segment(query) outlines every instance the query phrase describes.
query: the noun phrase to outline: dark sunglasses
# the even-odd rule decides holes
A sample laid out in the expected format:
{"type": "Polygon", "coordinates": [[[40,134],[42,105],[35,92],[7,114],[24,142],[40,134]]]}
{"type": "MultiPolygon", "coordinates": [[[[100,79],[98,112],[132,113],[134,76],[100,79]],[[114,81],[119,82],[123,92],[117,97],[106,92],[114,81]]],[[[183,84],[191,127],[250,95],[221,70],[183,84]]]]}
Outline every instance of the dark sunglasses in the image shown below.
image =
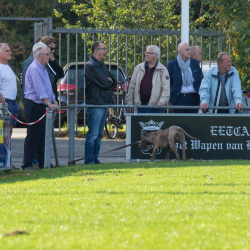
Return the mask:
{"type": "Polygon", "coordinates": [[[55,51],[55,48],[48,46],[46,47],[48,47],[52,50],[50,51],[55,51]]]}

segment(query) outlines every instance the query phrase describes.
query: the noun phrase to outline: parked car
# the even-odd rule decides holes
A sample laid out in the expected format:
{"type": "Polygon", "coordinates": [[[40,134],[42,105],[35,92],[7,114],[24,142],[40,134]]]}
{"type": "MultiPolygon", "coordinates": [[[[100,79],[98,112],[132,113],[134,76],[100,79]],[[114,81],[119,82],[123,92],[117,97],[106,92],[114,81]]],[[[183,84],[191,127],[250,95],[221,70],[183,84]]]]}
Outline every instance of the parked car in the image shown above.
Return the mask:
{"type": "MultiPolygon", "coordinates": [[[[77,63],[73,62],[69,64],[69,71],[68,69],[68,65],[65,66],[64,69],[65,76],[62,78],[57,87],[58,95],[60,96],[60,91],[61,93],[61,97],[60,97],[59,97],[61,101],[61,106],[67,106],[67,95],[69,91],[69,104],[75,104],[76,82],[76,64],[77,63]],[[68,84],[67,80],[69,76],[69,90],[68,88],[68,84]]],[[[78,62],[78,84],[77,93],[78,95],[77,104],[81,104],[84,103],[84,62],[78,62]]],[[[119,68],[119,72],[118,81],[124,81],[126,78],[125,74],[120,65],[119,68]]],[[[111,63],[111,72],[115,76],[115,80],[117,77],[117,64],[115,63],[111,63]]],[[[65,111],[60,111],[61,113],[61,119],[62,117],[61,124],[63,124],[66,120],[67,112],[65,111]]],[[[83,119],[83,110],[79,110],[78,117],[78,119],[83,119]]],[[[128,89],[128,84],[127,87],[125,82],[123,85],[123,91],[126,91],[126,86],[128,89]]],[[[58,120],[55,121],[55,126],[59,125],[58,124],[58,120]]],[[[109,66],[109,62],[105,62],[108,68],[109,66]]],[[[118,90],[116,89],[113,91],[115,92],[118,90]]]]}

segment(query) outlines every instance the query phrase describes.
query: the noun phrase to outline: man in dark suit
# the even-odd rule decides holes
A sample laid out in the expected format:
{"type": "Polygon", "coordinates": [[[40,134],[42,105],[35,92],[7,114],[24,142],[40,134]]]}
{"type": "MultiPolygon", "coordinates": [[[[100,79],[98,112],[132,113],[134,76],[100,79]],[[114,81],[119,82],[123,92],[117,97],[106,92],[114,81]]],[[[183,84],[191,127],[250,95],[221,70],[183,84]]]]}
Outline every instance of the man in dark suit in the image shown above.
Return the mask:
{"type": "MultiPolygon", "coordinates": [[[[173,105],[184,106],[200,106],[200,98],[198,94],[202,78],[202,73],[199,64],[197,60],[191,58],[191,51],[189,45],[186,43],[181,43],[178,47],[178,57],[167,64],[167,68],[169,72],[170,80],[170,101],[173,105]]],[[[174,112],[177,113],[197,113],[199,109],[175,109],[174,112]]]]}

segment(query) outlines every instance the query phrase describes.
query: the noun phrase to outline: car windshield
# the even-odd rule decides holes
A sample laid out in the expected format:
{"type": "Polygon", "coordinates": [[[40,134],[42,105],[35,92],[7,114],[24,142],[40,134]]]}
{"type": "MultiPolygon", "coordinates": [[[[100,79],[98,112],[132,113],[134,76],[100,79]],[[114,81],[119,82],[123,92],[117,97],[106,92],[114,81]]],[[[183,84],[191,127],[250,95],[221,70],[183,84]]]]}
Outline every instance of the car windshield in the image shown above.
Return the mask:
{"type": "MultiPolygon", "coordinates": [[[[78,86],[80,87],[84,87],[84,65],[78,65],[78,86]]],[[[69,84],[77,85],[76,84],[76,67],[75,65],[71,65],[70,67],[69,74],[69,84]]],[[[111,72],[114,76],[115,80],[117,80],[117,66],[115,65],[111,65],[111,72]]],[[[64,78],[63,78],[61,83],[63,83],[67,84],[68,72],[68,70],[65,74],[64,78]]],[[[124,79],[123,73],[122,72],[120,68],[119,71],[119,81],[123,81],[124,79]]]]}

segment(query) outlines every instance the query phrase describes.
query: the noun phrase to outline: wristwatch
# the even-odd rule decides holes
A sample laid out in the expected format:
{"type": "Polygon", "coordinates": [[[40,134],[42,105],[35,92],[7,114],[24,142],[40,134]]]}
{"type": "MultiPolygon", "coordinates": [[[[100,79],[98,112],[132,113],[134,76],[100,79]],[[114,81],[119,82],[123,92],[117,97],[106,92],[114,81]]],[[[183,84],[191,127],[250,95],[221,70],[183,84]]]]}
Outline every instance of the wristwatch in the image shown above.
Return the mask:
{"type": "Polygon", "coordinates": [[[52,104],[58,104],[58,102],[56,101],[52,104]]]}

